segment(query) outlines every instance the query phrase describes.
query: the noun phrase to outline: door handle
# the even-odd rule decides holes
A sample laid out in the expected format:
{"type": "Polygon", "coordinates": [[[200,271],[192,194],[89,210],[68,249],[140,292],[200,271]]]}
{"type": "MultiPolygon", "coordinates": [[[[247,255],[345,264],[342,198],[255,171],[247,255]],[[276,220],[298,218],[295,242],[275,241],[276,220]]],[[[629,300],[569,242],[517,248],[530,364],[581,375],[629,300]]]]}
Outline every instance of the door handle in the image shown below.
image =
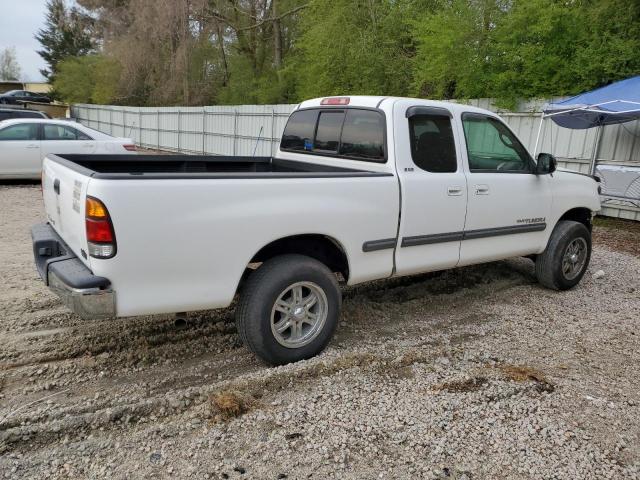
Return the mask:
{"type": "Polygon", "coordinates": [[[478,195],[488,195],[489,193],[489,186],[484,184],[480,184],[482,185],[475,185],[475,194],[478,195]]]}
{"type": "Polygon", "coordinates": [[[449,186],[447,190],[448,195],[451,196],[458,196],[462,195],[463,191],[463,188],[460,186],[449,186]]]}
{"type": "Polygon", "coordinates": [[[60,193],[60,181],[59,179],[55,179],[53,185],[53,186],[55,193],[59,195],[60,193]]]}
{"type": "Polygon", "coordinates": [[[39,148],[39,145],[35,144],[31,144],[26,147],[26,148],[31,149],[39,148]]]}

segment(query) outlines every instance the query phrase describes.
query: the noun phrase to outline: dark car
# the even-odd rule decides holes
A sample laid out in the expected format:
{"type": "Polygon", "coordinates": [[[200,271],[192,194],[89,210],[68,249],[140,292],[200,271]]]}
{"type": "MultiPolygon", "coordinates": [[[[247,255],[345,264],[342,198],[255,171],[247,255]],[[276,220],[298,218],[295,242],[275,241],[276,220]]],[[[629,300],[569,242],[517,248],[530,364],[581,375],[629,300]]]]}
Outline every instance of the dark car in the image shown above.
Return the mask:
{"type": "Polygon", "coordinates": [[[23,90],[11,90],[0,95],[0,104],[17,104],[24,101],[47,103],[51,103],[51,99],[45,95],[31,92],[23,90]]]}
{"type": "Polygon", "coordinates": [[[30,118],[47,119],[51,118],[48,114],[39,111],[13,108],[0,108],[0,121],[9,119],[22,118],[30,118]]]}

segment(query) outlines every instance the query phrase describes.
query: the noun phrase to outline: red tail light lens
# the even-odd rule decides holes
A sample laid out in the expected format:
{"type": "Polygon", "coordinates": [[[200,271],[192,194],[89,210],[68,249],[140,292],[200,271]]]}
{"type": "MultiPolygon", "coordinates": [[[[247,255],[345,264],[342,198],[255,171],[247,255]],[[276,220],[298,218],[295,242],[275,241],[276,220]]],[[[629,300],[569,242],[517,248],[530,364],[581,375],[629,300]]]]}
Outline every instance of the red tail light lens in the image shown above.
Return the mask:
{"type": "Polygon", "coordinates": [[[85,221],[89,255],[95,258],[112,258],[116,253],[116,239],[112,223],[107,208],[100,200],[93,197],[87,197],[85,204],[85,221]]]}
{"type": "Polygon", "coordinates": [[[86,219],[87,240],[91,242],[106,243],[112,243],[114,239],[110,223],[107,221],[99,221],[88,219],[86,219]]]}
{"type": "Polygon", "coordinates": [[[137,148],[135,144],[124,144],[123,146],[125,150],[130,151],[137,151],[137,148]]]}

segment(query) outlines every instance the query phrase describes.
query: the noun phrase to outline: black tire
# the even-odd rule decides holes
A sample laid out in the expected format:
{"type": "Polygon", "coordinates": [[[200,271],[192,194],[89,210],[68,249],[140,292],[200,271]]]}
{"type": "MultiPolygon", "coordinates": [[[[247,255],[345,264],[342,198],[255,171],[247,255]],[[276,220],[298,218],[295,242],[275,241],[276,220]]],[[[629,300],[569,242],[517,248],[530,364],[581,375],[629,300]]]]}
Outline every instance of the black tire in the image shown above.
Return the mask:
{"type": "Polygon", "coordinates": [[[335,276],[324,264],[312,258],[303,255],[291,254],[276,257],[267,261],[250,275],[240,296],[235,315],[238,332],[244,344],[262,360],[272,365],[282,365],[313,357],[318,354],[325,348],[332,338],[338,323],[341,307],[341,292],[335,276]],[[308,343],[298,348],[288,347],[280,343],[272,329],[272,312],[276,301],[286,289],[301,282],[309,282],[320,289],[326,298],[326,318],[322,326],[308,343]]]}
{"type": "Polygon", "coordinates": [[[535,263],[536,276],[540,284],[548,288],[556,290],[567,290],[578,284],[584,275],[589,265],[592,245],[590,231],[581,223],[573,221],[564,220],[557,223],[552,233],[545,251],[537,256],[535,263]],[[575,241],[586,246],[586,258],[581,267],[575,271],[573,275],[567,275],[563,269],[563,259],[569,247],[575,241]]]}

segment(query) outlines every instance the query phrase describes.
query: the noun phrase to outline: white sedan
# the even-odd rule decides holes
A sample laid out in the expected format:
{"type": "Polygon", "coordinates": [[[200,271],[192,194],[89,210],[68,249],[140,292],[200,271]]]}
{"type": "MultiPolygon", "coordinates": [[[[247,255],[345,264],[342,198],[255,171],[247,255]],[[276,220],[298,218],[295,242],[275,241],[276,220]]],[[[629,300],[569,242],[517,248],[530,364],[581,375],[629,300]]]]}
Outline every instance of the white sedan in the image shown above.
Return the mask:
{"type": "Polygon", "coordinates": [[[40,178],[42,161],[47,154],[136,154],[136,147],[130,138],[116,138],[74,122],[62,120],[34,119],[13,119],[0,121],[0,178],[40,178]]]}

